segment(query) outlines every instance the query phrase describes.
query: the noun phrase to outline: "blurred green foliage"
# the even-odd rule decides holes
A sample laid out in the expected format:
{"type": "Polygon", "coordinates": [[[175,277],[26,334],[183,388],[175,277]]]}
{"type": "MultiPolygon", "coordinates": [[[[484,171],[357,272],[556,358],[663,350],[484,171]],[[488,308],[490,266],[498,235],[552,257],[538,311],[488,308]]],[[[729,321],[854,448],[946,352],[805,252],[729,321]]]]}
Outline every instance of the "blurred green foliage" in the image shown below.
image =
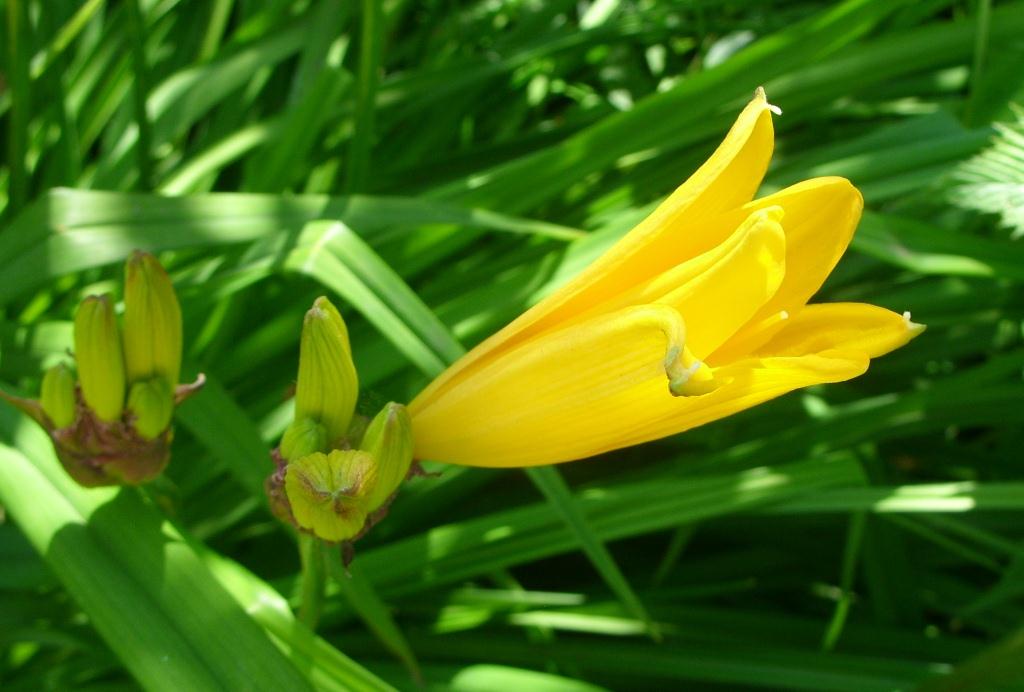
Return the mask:
{"type": "Polygon", "coordinates": [[[182,299],[188,376],[206,371],[208,387],[178,411],[174,458],[163,479],[141,490],[80,490],[59,470],[46,437],[9,408],[0,409],[0,672],[3,689],[380,689],[389,687],[465,690],[722,689],[887,690],[1013,690],[1024,681],[1024,335],[1024,129],[1024,3],[981,0],[720,1],[454,2],[251,0],[5,0],[0,89],[0,384],[34,396],[42,371],[69,349],[74,306],[88,293],[115,289],[121,263],[133,247],[160,252],[182,299]],[[431,466],[443,475],[409,482],[384,522],[360,542],[350,578],[334,554],[325,566],[333,578],[317,637],[294,619],[300,560],[294,537],[269,515],[261,491],[272,447],[288,422],[302,314],[315,296],[327,292],[345,308],[367,411],[410,398],[431,376],[590,261],[697,167],[758,84],[784,111],[766,191],[822,173],[847,176],[864,191],[868,210],[852,247],[818,300],[859,300],[913,313],[930,331],[853,382],[802,392],[681,436],[538,473],[431,466]]]}

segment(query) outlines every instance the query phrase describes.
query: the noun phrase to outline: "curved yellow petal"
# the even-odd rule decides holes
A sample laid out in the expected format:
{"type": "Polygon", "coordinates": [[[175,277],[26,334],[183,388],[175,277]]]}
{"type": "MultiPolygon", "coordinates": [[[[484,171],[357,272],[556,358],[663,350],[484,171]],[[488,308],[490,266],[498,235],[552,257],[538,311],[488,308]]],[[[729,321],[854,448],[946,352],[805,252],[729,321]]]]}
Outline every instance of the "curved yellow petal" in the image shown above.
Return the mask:
{"type": "Polygon", "coordinates": [[[753,214],[728,241],[707,254],[715,256],[706,268],[692,279],[659,298],[657,302],[671,305],[679,311],[688,326],[687,345],[696,358],[704,358],[730,337],[771,299],[783,282],[787,271],[785,263],[786,243],[783,225],[778,222],[783,213],[777,206],[753,214]]]}
{"type": "Polygon", "coordinates": [[[772,338],[757,350],[759,355],[792,356],[830,349],[840,349],[862,353],[871,358],[876,358],[904,345],[923,331],[925,326],[911,322],[908,314],[901,315],[877,306],[858,303],[809,304],[797,314],[772,338]]]}
{"type": "Polygon", "coordinates": [[[846,179],[835,177],[823,177],[802,182],[748,204],[730,215],[726,223],[737,223],[742,216],[760,210],[780,207],[784,210],[786,242],[786,276],[776,292],[749,321],[707,358],[710,363],[720,365],[752,353],[781,329],[780,321],[797,312],[822,285],[847,248],[860,218],[863,204],[859,191],[846,179]]]}
{"type": "Polygon", "coordinates": [[[652,391],[669,400],[690,398],[673,396],[672,390],[690,393],[692,384],[710,378],[710,373],[684,351],[685,328],[679,314],[668,306],[648,305],[628,309],[541,336],[486,363],[470,378],[461,378],[437,397],[419,398],[410,406],[417,458],[480,466],[527,466],[577,459],[620,446],[620,439],[648,417],[646,397],[652,391]]]}
{"type": "Polygon", "coordinates": [[[761,346],[766,343],[776,334],[786,326],[790,317],[790,311],[781,310],[762,318],[756,318],[746,323],[724,343],[705,359],[711,367],[719,367],[750,356],[761,346]]]}
{"type": "Polygon", "coordinates": [[[771,157],[774,141],[770,107],[762,90],[758,89],[753,100],[744,109],[720,146],[704,164],[649,216],[578,276],[471,351],[432,383],[420,396],[431,398],[499,351],[512,349],[518,344],[558,327],[560,323],[611,299],[639,283],[710,249],[728,235],[749,212],[739,217],[731,227],[722,225],[719,216],[749,201],[760,184],[771,157]]]}
{"type": "Polygon", "coordinates": [[[786,252],[786,277],[773,298],[767,302],[758,315],[758,320],[783,310],[793,310],[805,304],[817,291],[834,268],[847,248],[860,219],[863,207],[863,199],[859,191],[845,178],[824,177],[805,181],[748,204],[744,208],[747,212],[778,206],[785,210],[786,252]]]}
{"type": "Polygon", "coordinates": [[[670,305],[681,314],[687,326],[687,346],[696,358],[704,358],[752,318],[774,294],[784,279],[786,247],[784,230],[780,222],[783,212],[780,206],[753,211],[724,241],[708,251],[638,284],[615,299],[602,304],[580,318],[585,318],[631,306],[655,303],[670,305]]]}

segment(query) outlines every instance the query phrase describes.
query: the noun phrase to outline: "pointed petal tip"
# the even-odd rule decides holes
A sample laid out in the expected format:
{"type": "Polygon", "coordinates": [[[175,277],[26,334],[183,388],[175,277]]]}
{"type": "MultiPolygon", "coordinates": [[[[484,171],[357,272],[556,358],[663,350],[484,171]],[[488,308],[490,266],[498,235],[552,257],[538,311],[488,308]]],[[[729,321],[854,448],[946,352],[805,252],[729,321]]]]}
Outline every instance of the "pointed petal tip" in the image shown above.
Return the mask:
{"type": "Polygon", "coordinates": [[[753,101],[762,103],[763,107],[775,115],[781,116],[783,112],[781,108],[768,102],[765,90],[763,86],[759,86],[755,89],[753,101]]]}
{"type": "Polygon", "coordinates": [[[913,322],[911,318],[911,311],[903,311],[902,316],[905,324],[910,334],[909,339],[912,339],[917,337],[927,329],[927,325],[920,323],[913,322]]]}

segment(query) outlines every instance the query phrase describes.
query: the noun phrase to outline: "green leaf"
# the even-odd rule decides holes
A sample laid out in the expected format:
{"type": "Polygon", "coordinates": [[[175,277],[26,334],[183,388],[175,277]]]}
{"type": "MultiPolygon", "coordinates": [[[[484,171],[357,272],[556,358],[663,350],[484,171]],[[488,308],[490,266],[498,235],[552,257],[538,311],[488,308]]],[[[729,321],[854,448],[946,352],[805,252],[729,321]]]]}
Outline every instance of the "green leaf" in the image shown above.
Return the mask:
{"type": "Polygon", "coordinates": [[[367,575],[357,561],[346,567],[342,564],[340,552],[335,550],[330,552],[327,558],[327,567],[336,585],[349,604],[358,614],[374,634],[400,661],[414,680],[421,681],[422,675],[418,661],[404,634],[396,623],[386,603],[380,598],[367,575]]]}
{"type": "Polygon", "coordinates": [[[357,236],[342,222],[312,222],[304,229],[285,265],[289,269],[310,275],[339,294],[369,321],[404,354],[426,374],[435,375],[440,373],[448,362],[455,361],[464,350],[440,321],[426,307],[415,293],[357,236]]]}
{"type": "Polygon", "coordinates": [[[660,640],[661,636],[656,625],[651,618],[643,604],[623,574],[605,545],[597,535],[577,505],[568,486],[557,469],[553,467],[533,467],[525,470],[528,476],[576,535],[582,549],[609,587],[622,602],[627,611],[643,621],[648,632],[653,639],[660,640]]]}
{"type": "Polygon", "coordinates": [[[179,533],[132,489],[85,490],[75,486],[59,467],[46,436],[30,422],[5,407],[0,412],[4,441],[0,443],[0,500],[86,612],[105,640],[141,683],[151,690],[211,690],[244,687],[257,679],[285,689],[311,689],[303,677],[203,566],[200,559],[179,533]]]}

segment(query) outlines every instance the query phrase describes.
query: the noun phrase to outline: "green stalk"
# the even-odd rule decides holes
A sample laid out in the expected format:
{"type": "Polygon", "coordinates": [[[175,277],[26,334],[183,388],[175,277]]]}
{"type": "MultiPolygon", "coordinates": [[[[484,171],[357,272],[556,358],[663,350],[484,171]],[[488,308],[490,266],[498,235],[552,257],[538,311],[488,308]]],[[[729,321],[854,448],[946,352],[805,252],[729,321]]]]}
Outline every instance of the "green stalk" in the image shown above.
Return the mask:
{"type": "Polygon", "coordinates": [[[977,17],[977,26],[970,78],[970,93],[966,105],[964,120],[969,124],[975,126],[979,123],[973,123],[973,115],[978,100],[983,90],[983,75],[986,64],[990,38],[991,14],[991,0],[980,0],[978,4],[977,17]]]}
{"type": "Polygon", "coordinates": [[[326,568],[323,544],[319,539],[302,533],[299,537],[299,546],[301,565],[301,601],[298,614],[298,620],[315,632],[322,611],[326,580],[326,568]]]}
{"type": "Polygon", "coordinates": [[[198,62],[204,62],[209,61],[216,55],[233,8],[234,0],[215,0],[211,5],[208,22],[199,51],[198,62]]]}
{"type": "Polygon", "coordinates": [[[354,130],[350,145],[347,169],[346,192],[363,191],[369,171],[371,152],[373,147],[375,106],[381,50],[382,19],[381,8],[381,0],[362,0],[361,28],[356,107],[354,130]]]}
{"type": "Polygon", "coordinates": [[[867,515],[863,511],[851,514],[848,527],[846,544],[843,555],[840,582],[841,595],[822,640],[822,650],[827,651],[833,650],[844,628],[851,603],[857,564],[862,544],[867,515]]]}
{"type": "Polygon", "coordinates": [[[11,112],[8,127],[8,156],[10,176],[8,214],[12,218],[27,200],[28,188],[28,171],[26,165],[26,152],[25,147],[29,139],[28,132],[28,115],[30,111],[30,98],[25,51],[21,41],[26,38],[27,24],[24,5],[18,0],[7,0],[7,30],[8,60],[7,64],[11,95],[11,112]]]}
{"type": "Polygon", "coordinates": [[[131,0],[126,3],[130,33],[132,60],[135,77],[132,87],[134,111],[138,129],[138,137],[136,149],[137,163],[139,171],[139,188],[144,191],[153,190],[152,137],[151,125],[147,110],[147,103],[149,92],[149,83],[145,52],[145,43],[146,37],[144,20],[138,0],[131,0]]]}
{"type": "Polygon", "coordinates": [[[35,55],[32,60],[30,70],[32,79],[38,79],[49,69],[80,34],[104,4],[104,0],[86,0],[70,19],[62,26],[45,50],[35,55]]]}

